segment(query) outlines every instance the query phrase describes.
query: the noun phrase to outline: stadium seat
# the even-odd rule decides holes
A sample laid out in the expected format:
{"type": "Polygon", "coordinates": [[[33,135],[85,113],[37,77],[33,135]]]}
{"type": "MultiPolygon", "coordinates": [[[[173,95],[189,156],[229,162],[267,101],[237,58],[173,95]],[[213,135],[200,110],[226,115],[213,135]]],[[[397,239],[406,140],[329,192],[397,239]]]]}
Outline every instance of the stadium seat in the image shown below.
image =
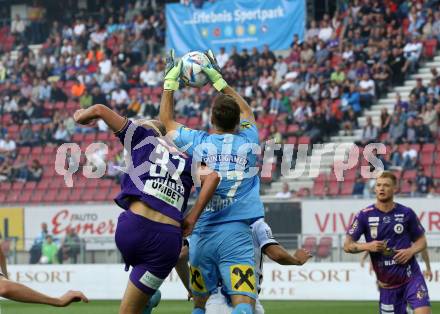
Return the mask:
{"type": "Polygon", "coordinates": [[[19,191],[15,190],[16,191],[11,191],[11,192],[7,194],[6,199],[6,203],[17,203],[21,195],[21,193],[19,191]]]}
{"type": "Polygon", "coordinates": [[[12,184],[13,183],[7,182],[0,182],[0,191],[7,191],[11,190],[12,184]]]}
{"type": "Polygon", "coordinates": [[[340,192],[340,187],[339,182],[335,181],[334,182],[330,182],[328,186],[329,189],[328,190],[329,196],[337,196],[340,192]]]}
{"type": "MultiPolygon", "coordinates": [[[[434,168],[433,173],[433,178],[436,179],[440,179],[440,165],[436,165],[434,168]]],[[[440,187],[440,184],[439,185],[440,187]]]]}
{"type": "Polygon", "coordinates": [[[312,192],[314,196],[320,197],[324,196],[325,186],[325,182],[323,181],[315,181],[313,186],[313,190],[312,192]]]}
{"type": "Polygon", "coordinates": [[[429,166],[433,164],[434,162],[434,157],[432,152],[423,152],[423,150],[420,156],[419,154],[419,163],[424,166],[429,166]]]}
{"type": "Polygon", "coordinates": [[[31,199],[33,192],[32,190],[25,190],[21,195],[18,201],[21,203],[29,203],[31,199]]]}
{"type": "Polygon", "coordinates": [[[289,136],[287,139],[286,143],[288,144],[292,144],[296,145],[297,143],[297,137],[295,136],[289,136]]]}
{"type": "Polygon", "coordinates": [[[110,189],[100,188],[99,188],[94,195],[93,198],[94,201],[107,201],[111,200],[111,196],[110,198],[108,194],[109,190],[110,189]]]}
{"type": "Polygon", "coordinates": [[[435,39],[429,39],[424,41],[423,53],[424,57],[428,59],[432,59],[435,55],[437,44],[437,40],[435,39]]]}
{"type": "Polygon", "coordinates": [[[14,182],[12,186],[12,190],[18,193],[24,188],[25,184],[24,182],[14,182]]]}
{"type": "Polygon", "coordinates": [[[403,179],[405,180],[401,181],[400,192],[401,193],[406,194],[411,192],[411,182],[408,180],[403,179]]]}
{"type": "Polygon", "coordinates": [[[354,181],[348,181],[346,178],[344,182],[342,182],[341,195],[348,196],[348,195],[352,195],[353,191],[354,183],[354,181]]]}
{"type": "Polygon", "coordinates": [[[312,254],[315,253],[316,249],[317,242],[317,238],[314,236],[308,236],[306,237],[305,238],[302,247],[304,249],[312,253],[312,254]]]}
{"type": "Polygon", "coordinates": [[[417,171],[415,170],[406,170],[405,172],[404,170],[403,179],[406,180],[413,180],[415,179],[417,175],[417,171]]]}
{"type": "Polygon", "coordinates": [[[6,203],[6,198],[7,194],[5,193],[0,193],[0,203],[2,204],[6,203]]]}
{"type": "Polygon", "coordinates": [[[311,142],[310,137],[306,136],[300,136],[298,139],[298,145],[301,144],[305,144],[309,145],[311,142]]]}
{"type": "Polygon", "coordinates": [[[287,129],[287,133],[295,133],[299,131],[299,126],[296,124],[292,124],[288,126],[287,129]]]}
{"type": "Polygon", "coordinates": [[[54,203],[56,201],[58,193],[58,189],[48,189],[44,196],[43,202],[52,203],[54,203]]]}
{"type": "Polygon", "coordinates": [[[320,172],[316,178],[315,177],[315,182],[326,182],[328,179],[328,174],[323,172],[321,172],[321,174],[320,172]]]}
{"type": "Polygon", "coordinates": [[[321,237],[320,239],[316,253],[316,255],[319,259],[323,259],[328,257],[331,253],[332,245],[332,240],[334,240],[330,237],[321,237]]]}
{"type": "Polygon", "coordinates": [[[423,153],[431,152],[432,154],[435,150],[435,144],[431,143],[426,143],[425,145],[424,143],[421,151],[423,153]]]}
{"type": "Polygon", "coordinates": [[[31,190],[31,191],[35,190],[37,186],[37,182],[26,182],[25,187],[24,185],[24,190],[31,190]]]}

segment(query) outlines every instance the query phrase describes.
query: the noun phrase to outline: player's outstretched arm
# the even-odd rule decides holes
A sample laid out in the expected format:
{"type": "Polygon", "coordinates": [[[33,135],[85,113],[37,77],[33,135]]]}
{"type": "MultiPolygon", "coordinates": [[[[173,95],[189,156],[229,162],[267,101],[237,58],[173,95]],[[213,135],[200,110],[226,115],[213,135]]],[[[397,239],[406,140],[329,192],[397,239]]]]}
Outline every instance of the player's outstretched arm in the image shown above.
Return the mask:
{"type": "Polygon", "coordinates": [[[81,109],[77,110],[74,114],[74,119],[76,123],[83,125],[87,125],[94,120],[98,119],[102,119],[109,127],[113,132],[117,132],[123,129],[126,123],[127,123],[127,119],[111,109],[105,106],[100,104],[96,104],[86,109],[81,109]]]}
{"type": "Polygon", "coordinates": [[[269,258],[281,265],[302,265],[308,261],[312,257],[311,253],[306,250],[302,249],[298,249],[294,254],[295,255],[290,255],[284,247],[278,244],[272,244],[264,248],[263,251],[269,258]]]}
{"type": "Polygon", "coordinates": [[[229,86],[222,76],[221,71],[217,63],[215,56],[211,50],[209,50],[205,53],[211,62],[211,66],[206,67],[202,67],[203,71],[205,72],[212,83],[214,88],[218,91],[228,95],[234,98],[238,105],[239,105],[242,117],[240,118],[248,120],[253,123],[255,122],[255,118],[252,110],[248,103],[243,99],[240,94],[236,92],[233,88],[229,86]]]}
{"type": "Polygon", "coordinates": [[[206,167],[200,167],[198,170],[200,176],[201,184],[201,189],[198,197],[190,212],[184,220],[183,225],[183,236],[189,236],[192,232],[195,225],[203,210],[206,206],[214,194],[220,181],[220,177],[217,172],[213,171],[206,167]],[[204,174],[200,173],[204,171],[204,174]]]}
{"type": "Polygon", "coordinates": [[[14,282],[9,280],[3,277],[0,281],[0,295],[1,297],[20,302],[44,304],[59,307],[63,307],[67,306],[73,302],[78,302],[82,301],[87,303],[88,299],[84,295],[84,294],[78,291],[70,291],[58,298],[53,298],[32,289],[19,283],[14,282]]]}
{"type": "Polygon", "coordinates": [[[344,244],[344,251],[347,253],[356,254],[364,251],[373,252],[380,252],[386,249],[384,241],[374,241],[366,243],[361,243],[355,242],[351,236],[347,234],[344,244]]]}
{"type": "Polygon", "coordinates": [[[166,128],[167,132],[175,131],[181,125],[174,120],[174,97],[173,92],[179,88],[179,78],[181,73],[182,67],[182,63],[181,59],[176,65],[174,55],[174,51],[172,48],[166,58],[166,65],[164,81],[164,89],[162,95],[160,107],[159,118],[166,128]]]}

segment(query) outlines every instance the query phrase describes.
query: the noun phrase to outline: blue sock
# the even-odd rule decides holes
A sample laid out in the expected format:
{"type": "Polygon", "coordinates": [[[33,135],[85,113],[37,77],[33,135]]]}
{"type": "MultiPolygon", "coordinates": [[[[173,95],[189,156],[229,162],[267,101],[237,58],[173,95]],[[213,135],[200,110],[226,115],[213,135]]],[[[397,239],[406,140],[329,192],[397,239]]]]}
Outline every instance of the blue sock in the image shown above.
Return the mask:
{"type": "Polygon", "coordinates": [[[205,310],[200,308],[194,308],[192,312],[192,314],[205,314],[205,310]]]}
{"type": "Polygon", "coordinates": [[[148,314],[152,313],[152,309],[158,305],[161,299],[161,293],[158,289],[151,297],[147,305],[142,314],[148,314]]]}
{"type": "Polygon", "coordinates": [[[232,314],[252,314],[253,312],[251,304],[243,303],[236,305],[232,312],[232,314]]]}

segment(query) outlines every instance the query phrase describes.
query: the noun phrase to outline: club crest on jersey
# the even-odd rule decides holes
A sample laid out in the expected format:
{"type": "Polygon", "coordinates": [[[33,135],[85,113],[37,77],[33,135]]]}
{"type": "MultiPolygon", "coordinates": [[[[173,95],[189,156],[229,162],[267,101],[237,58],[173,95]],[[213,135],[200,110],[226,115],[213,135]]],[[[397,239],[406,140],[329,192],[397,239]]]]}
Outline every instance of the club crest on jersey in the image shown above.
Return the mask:
{"type": "Polygon", "coordinates": [[[394,230],[396,234],[402,234],[402,233],[404,230],[404,226],[400,223],[399,223],[394,226],[394,230]]]}
{"type": "Polygon", "coordinates": [[[368,219],[370,230],[370,234],[373,239],[377,238],[378,228],[379,223],[380,219],[379,217],[369,217],[368,219]]]}
{"type": "Polygon", "coordinates": [[[370,234],[373,239],[377,238],[378,225],[370,225],[370,234]]]}

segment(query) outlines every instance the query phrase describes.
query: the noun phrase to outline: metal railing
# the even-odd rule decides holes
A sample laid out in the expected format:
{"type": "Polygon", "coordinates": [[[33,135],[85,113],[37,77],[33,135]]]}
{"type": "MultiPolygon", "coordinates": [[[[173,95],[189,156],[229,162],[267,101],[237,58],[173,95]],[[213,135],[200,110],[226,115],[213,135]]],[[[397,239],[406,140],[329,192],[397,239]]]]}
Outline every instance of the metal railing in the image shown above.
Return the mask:
{"type": "MultiPolygon", "coordinates": [[[[113,236],[106,238],[100,238],[98,242],[95,238],[83,238],[72,247],[63,243],[62,239],[54,239],[54,244],[56,247],[56,256],[53,262],[47,259],[41,257],[42,247],[42,243],[37,242],[32,239],[23,239],[13,238],[3,239],[1,243],[1,248],[7,258],[8,264],[43,264],[47,263],[80,264],[85,264],[102,263],[106,264],[123,263],[122,258],[120,253],[116,247],[113,236]]],[[[311,244],[306,248],[311,249],[313,255],[312,262],[355,262],[360,260],[360,254],[346,254],[343,249],[343,245],[345,237],[345,234],[274,234],[274,238],[292,254],[298,248],[305,247],[307,242],[311,244]]],[[[428,245],[428,251],[430,255],[431,262],[440,262],[440,233],[427,233],[428,245]]]]}

